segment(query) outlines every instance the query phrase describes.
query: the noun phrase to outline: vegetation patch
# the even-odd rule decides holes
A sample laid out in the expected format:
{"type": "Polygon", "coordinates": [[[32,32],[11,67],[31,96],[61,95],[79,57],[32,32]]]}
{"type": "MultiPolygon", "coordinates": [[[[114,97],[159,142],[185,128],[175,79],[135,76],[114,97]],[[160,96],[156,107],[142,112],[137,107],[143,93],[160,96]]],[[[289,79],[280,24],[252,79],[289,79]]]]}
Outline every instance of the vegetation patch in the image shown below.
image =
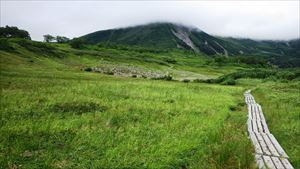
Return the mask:
{"type": "Polygon", "coordinates": [[[77,101],[75,102],[57,103],[51,106],[50,110],[51,112],[60,113],[73,113],[77,115],[80,115],[84,113],[102,112],[106,110],[106,107],[103,106],[97,103],[91,102],[83,102],[77,101]]]}
{"type": "Polygon", "coordinates": [[[267,69],[255,69],[251,70],[242,70],[229,74],[222,76],[216,79],[200,80],[196,80],[193,82],[198,82],[215,83],[219,83],[225,85],[235,85],[237,79],[246,78],[266,79],[273,80],[282,80],[280,81],[288,80],[286,81],[295,80],[299,80],[300,76],[300,70],[298,69],[283,70],[267,69]]]}

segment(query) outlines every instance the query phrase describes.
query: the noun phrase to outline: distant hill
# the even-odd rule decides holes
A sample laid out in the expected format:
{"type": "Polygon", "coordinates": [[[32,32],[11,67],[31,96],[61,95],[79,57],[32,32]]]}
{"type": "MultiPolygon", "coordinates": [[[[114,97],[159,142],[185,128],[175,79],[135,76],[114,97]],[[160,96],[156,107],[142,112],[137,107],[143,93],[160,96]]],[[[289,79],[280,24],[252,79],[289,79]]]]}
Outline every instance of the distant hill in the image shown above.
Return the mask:
{"type": "Polygon", "coordinates": [[[82,36],[81,38],[85,40],[86,42],[94,44],[99,43],[105,43],[126,45],[130,45],[153,48],[164,49],[178,49],[191,50],[208,55],[237,56],[235,55],[249,55],[254,56],[267,57],[271,62],[283,67],[296,66],[300,66],[300,39],[289,41],[261,41],[246,39],[229,38],[212,36],[197,28],[185,26],[180,24],[170,23],[152,23],[149,24],[131,27],[106,30],[99,31],[82,36]]]}

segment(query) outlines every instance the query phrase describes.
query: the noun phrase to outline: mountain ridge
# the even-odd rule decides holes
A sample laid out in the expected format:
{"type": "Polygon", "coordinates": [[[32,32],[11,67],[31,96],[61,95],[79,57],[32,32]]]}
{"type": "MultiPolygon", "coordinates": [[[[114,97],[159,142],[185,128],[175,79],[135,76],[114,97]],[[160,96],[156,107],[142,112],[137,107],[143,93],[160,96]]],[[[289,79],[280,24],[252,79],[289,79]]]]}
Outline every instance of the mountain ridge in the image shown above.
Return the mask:
{"type": "Polygon", "coordinates": [[[180,49],[193,51],[197,53],[202,53],[209,56],[216,55],[227,57],[241,55],[246,55],[266,57],[272,62],[276,63],[283,62],[288,62],[289,64],[300,65],[300,39],[285,41],[259,40],[255,40],[247,38],[238,38],[214,36],[207,33],[196,27],[190,26],[186,26],[183,24],[167,22],[156,22],[147,24],[121,28],[104,30],[94,32],[80,37],[85,41],[92,44],[103,43],[146,47],[162,49],[180,49]]]}

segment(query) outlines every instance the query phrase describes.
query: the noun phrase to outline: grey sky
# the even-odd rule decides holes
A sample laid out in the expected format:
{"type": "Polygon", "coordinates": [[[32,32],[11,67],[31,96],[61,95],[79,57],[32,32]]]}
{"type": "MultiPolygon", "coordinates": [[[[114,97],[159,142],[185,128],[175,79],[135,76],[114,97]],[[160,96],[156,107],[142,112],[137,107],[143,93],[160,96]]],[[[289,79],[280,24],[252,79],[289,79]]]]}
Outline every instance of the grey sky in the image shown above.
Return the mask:
{"type": "Polygon", "coordinates": [[[39,1],[1,1],[1,26],[9,25],[16,26],[29,31],[33,39],[38,40],[42,40],[42,35],[46,34],[59,35],[63,35],[71,38],[76,37],[99,30],[128,26],[141,24],[158,21],[165,21],[182,23],[189,25],[193,25],[206,32],[214,35],[240,37],[258,39],[290,39],[299,38],[300,34],[299,17],[300,14],[299,9],[300,1],[210,1],[135,1],[39,1]]]}

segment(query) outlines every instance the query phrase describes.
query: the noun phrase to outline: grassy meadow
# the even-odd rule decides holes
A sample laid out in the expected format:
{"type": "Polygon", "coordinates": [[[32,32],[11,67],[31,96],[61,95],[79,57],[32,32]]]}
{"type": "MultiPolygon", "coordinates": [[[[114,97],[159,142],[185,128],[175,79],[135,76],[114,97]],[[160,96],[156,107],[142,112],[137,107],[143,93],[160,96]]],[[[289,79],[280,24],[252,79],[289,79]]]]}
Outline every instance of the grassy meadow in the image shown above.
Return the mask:
{"type": "Polygon", "coordinates": [[[252,145],[247,135],[246,123],[247,119],[247,112],[242,93],[249,88],[255,88],[254,95],[257,101],[262,104],[271,131],[279,141],[288,153],[295,168],[299,167],[299,147],[296,143],[299,138],[299,82],[279,82],[248,79],[237,79],[237,85],[231,86],[216,84],[155,80],[107,75],[106,74],[83,71],[82,68],[101,65],[112,66],[128,65],[162,72],[169,71],[176,80],[189,77],[205,79],[212,78],[248,68],[229,65],[222,66],[208,65],[204,56],[178,51],[156,53],[135,51],[126,51],[119,49],[90,46],[82,50],[72,49],[66,44],[56,44],[46,45],[36,44],[18,43],[11,41],[14,51],[0,50],[0,85],[1,89],[0,112],[0,168],[138,168],[170,168],[236,169],[255,168],[252,145]],[[169,58],[162,61],[159,56],[169,58]]]}
{"type": "Polygon", "coordinates": [[[255,99],[262,105],[270,131],[272,132],[289,156],[294,168],[300,168],[300,163],[299,159],[300,155],[300,96],[300,85],[299,81],[297,82],[286,82],[282,83],[278,82],[266,82],[258,87],[254,92],[255,99]]]}

